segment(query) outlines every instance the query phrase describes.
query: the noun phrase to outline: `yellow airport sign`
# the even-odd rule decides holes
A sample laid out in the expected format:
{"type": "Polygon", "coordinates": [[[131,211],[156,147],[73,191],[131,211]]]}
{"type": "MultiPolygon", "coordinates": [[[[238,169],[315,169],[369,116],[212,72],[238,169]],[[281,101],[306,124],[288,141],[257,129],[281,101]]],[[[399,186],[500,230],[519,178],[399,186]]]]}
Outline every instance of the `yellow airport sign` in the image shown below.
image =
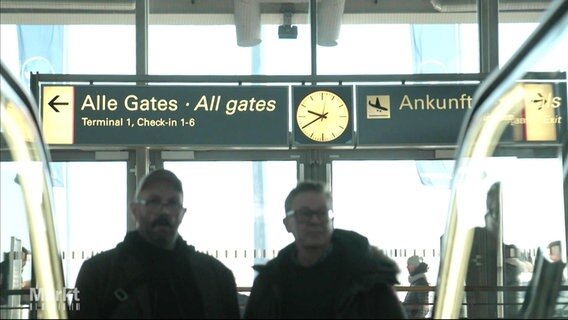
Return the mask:
{"type": "Polygon", "coordinates": [[[74,86],[48,86],[43,88],[42,101],[42,128],[45,142],[49,144],[74,144],[74,86]]]}

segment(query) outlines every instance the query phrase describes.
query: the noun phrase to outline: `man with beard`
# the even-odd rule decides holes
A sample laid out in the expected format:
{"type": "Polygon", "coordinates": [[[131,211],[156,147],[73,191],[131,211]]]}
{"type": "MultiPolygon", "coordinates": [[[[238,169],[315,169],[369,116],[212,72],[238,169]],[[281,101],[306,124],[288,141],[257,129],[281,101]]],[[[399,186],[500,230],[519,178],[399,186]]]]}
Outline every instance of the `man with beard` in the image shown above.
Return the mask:
{"type": "Polygon", "coordinates": [[[332,197],[325,185],[317,182],[300,182],[289,194],[285,201],[285,217],[283,221],[287,231],[294,235],[295,241],[280,251],[277,257],[270,261],[264,266],[254,266],[259,273],[254,282],[245,310],[244,318],[376,318],[380,319],[405,318],[404,311],[393,287],[397,282],[396,275],[399,271],[395,263],[370,245],[367,238],[355,232],[333,228],[332,197]]]}
{"type": "Polygon", "coordinates": [[[158,169],[145,176],[140,183],[130,208],[137,223],[137,229],[127,233],[123,241],[114,248],[94,256],[83,263],[76,281],[77,296],[71,307],[70,314],[72,318],[240,318],[235,280],[232,272],[219,261],[212,257],[198,252],[184,241],[177,232],[186,211],[183,205],[183,193],[182,184],[175,174],[168,170],[158,169]]]}
{"type": "Polygon", "coordinates": [[[420,291],[412,290],[408,292],[403,303],[409,318],[414,319],[421,318],[425,318],[429,311],[428,300],[428,291],[426,290],[429,285],[426,275],[426,273],[430,267],[425,263],[421,257],[414,255],[407,259],[407,269],[409,273],[409,278],[410,287],[414,289],[424,289],[420,291]]]}

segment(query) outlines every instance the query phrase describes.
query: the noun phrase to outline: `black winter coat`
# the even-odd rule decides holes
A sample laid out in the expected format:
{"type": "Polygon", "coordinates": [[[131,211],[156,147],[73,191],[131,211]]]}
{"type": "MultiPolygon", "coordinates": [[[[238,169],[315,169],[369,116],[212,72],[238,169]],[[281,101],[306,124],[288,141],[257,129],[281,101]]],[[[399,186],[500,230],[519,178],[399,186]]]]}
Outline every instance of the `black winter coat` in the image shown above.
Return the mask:
{"type": "MultiPolygon", "coordinates": [[[[79,301],[74,302],[76,310],[69,311],[72,318],[150,318],[154,316],[155,312],[152,308],[152,300],[156,298],[149,282],[157,275],[149,274],[147,263],[142,261],[135,245],[141,239],[136,230],[128,233],[123,242],[119,243],[115,248],[96,255],[84,262],[77,277],[76,285],[79,301]]],[[[240,318],[235,280],[232,272],[218,260],[208,255],[198,252],[179,237],[176,244],[175,253],[185,260],[177,263],[183,263],[189,268],[181,270],[191,270],[190,274],[186,274],[179,277],[183,282],[180,287],[185,288],[191,286],[192,297],[198,297],[202,303],[196,308],[207,318],[240,318]]],[[[180,304],[190,304],[196,301],[181,301],[180,304]]],[[[177,290],[173,295],[185,296],[177,290]]],[[[162,299],[173,299],[177,297],[163,297],[162,299]]]]}
{"type": "MultiPolygon", "coordinates": [[[[428,291],[409,291],[406,296],[403,304],[407,313],[407,316],[411,319],[425,318],[429,311],[429,304],[428,291]]],[[[409,279],[411,287],[428,287],[429,285],[425,274],[428,270],[428,266],[426,263],[422,262],[410,275],[409,279]]]]}
{"type": "MultiPolygon", "coordinates": [[[[374,247],[370,246],[366,237],[352,231],[335,229],[332,236],[332,254],[337,254],[343,266],[333,270],[337,276],[326,280],[332,283],[334,295],[333,318],[375,318],[380,319],[405,318],[406,316],[393,286],[398,282],[396,276],[399,270],[395,262],[382,254],[374,247]],[[347,281],[337,281],[338,277],[347,281]]],[[[286,308],[284,290],[290,278],[286,278],[287,266],[295,253],[295,244],[292,243],[280,251],[277,257],[270,261],[265,266],[256,269],[260,271],[255,280],[245,309],[244,318],[254,319],[269,318],[302,317],[302,315],[286,308]]]]}

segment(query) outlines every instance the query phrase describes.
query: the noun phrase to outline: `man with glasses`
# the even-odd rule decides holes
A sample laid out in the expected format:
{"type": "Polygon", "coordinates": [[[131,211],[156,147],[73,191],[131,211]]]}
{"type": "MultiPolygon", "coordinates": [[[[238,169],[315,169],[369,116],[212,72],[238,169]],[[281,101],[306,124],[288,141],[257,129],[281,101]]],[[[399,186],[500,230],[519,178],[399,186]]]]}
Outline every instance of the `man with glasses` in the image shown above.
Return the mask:
{"type": "Polygon", "coordinates": [[[355,232],[333,228],[332,196],[323,183],[305,181],[300,183],[290,192],[285,201],[285,217],[283,221],[287,231],[293,234],[295,241],[281,250],[276,258],[270,261],[264,266],[256,268],[259,272],[254,282],[244,315],[247,318],[405,318],[405,313],[393,286],[397,281],[396,274],[400,271],[395,262],[385,256],[376,248],[370,245],[367,238],[355,232]]]}
{"type": "Polygon", "coordinates": [[[183,193],[182,184],[175,174],[168,170],[160,169],[150,173],[142,179],[130,208],[137,223],[137,229],[126,234],[124,241],[118,244],[115,248],[96,255],[83,263],[76,281],[77,296],[71,307],[70,315],[75,318],[240,318],[235,280],[232,272],[219,261],[212,257],[198,252],[184,241],[177,231],[187,210],[183,206],[183,193]]]}

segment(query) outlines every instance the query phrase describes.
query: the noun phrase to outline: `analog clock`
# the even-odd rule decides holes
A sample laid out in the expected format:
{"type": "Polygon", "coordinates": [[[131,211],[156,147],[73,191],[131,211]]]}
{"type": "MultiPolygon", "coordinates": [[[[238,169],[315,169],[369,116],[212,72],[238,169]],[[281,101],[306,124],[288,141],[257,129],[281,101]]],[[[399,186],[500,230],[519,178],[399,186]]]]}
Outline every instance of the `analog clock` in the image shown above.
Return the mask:
{"type": "Polygon", "coordinates": [[[329,142],[334,140],[341,136],[348,127],[349,121],[349,110],[344,101],[339,95],[333,92],[325,90],[317,90],[308,94],[298,103],[296,113],[296,124],[298,128],[305,136],[314,141],[321,142],[329,142]]]}

